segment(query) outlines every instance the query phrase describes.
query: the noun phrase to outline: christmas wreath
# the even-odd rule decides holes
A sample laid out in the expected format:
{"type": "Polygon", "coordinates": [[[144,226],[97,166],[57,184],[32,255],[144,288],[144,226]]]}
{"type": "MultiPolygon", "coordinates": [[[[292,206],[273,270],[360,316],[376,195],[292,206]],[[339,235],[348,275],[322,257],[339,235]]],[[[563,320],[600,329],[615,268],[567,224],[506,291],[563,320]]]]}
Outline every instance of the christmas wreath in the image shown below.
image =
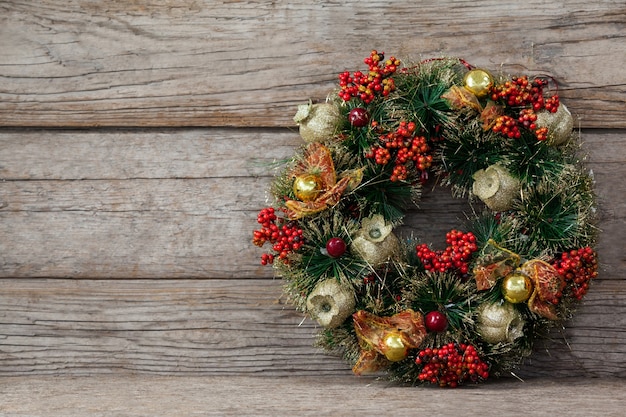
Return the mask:
{"type": "Polygon", "coordinates": [[[294,305],[322,326],[317,342],[325,350],[343,355],[357,375],[385,370],[392,380],[452,387],[512,372],[531,354],[534,342],[572,315],[575,304],[586,294],[591,280],[597,276],[595,211],[592,173],[585,171],[571,113],[559,101],[556,82],[549,77],[509,76],[477,68],[458,58],[436,58],[405,66],[396,58],[374,51],[364,60],[368,70],[340,73],[338,85],[323,103],[300,105],[294,119],[306,144],[288,161],[283,161],[270,189],[274,201],[257,215],[260,228],[253,232],[253,243],[261,247],[268,242],[272,249],[261,256],[261,264],[272,264],[285,283],[285,292],[294,305]],[[464,224],[446,234],[447,248],[434,249],[414,235],[400,240],[398,230],[409,207],[419,203],[423,191],[435,184],[450,188],[453,196],[467,199],[472,210],[464,224]]]}

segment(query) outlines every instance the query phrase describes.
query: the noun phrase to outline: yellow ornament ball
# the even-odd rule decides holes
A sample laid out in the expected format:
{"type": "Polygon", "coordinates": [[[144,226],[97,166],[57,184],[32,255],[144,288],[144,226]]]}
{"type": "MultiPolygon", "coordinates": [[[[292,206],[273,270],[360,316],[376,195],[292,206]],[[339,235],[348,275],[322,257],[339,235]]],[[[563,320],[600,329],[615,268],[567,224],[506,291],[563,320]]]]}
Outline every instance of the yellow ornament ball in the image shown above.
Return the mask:
{"type": "Polygon", "coordinates": [[[408,350],[404,343],[400,334],[394,333],[390,333],[385,337],[383,341],[384,345],[382,350],[385,356],[389,361],[393,362],[397,362],[405,359],[408,354],[408,350]]]}
{"type": "Polygon", "coordinates": [[[321,192],[323,187],[322,182],[319,176],[312,174],[306,174],[304,175],[300,175],[295,178],[293,184],[293,191],[296,198],[301,201],[306,202],[311,201],[316,199],[321,192]]]}
{"type": "Polygon", "coordinates": [[[529,277],[519,272],[513,272],[505,277],[502,283],[502,293],[507,301],[514,304],[525,302],[531,296],[533,289],[532,282],[529,277]]]}
{"type": "Polygon", "coordinates": [[[465,88],[479,98],[485,97],[489,92],[490,88],[494,85],[494,80],[492,76],[488,71],[480,69],[474,69],[467,72],[465,76],[463,82],[465,88]]]}

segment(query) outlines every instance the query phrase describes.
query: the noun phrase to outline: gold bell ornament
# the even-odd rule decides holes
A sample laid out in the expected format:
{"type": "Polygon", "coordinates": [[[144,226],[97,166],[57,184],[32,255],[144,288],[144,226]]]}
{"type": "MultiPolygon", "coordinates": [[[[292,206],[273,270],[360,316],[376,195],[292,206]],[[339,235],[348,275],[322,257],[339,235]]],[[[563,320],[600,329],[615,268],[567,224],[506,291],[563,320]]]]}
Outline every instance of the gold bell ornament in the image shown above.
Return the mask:
{"type": "Polygon", "coordinates": [[[537,117],[536,124],[538,128],[544,127],[548,128],[548,136],[547,140],[550,145],[558,146],[568,141],[572,136],[572,131],[574,124],[573,118],[570,112],[564,104],[560,103],[555,113],[545,110],[546,109],[537,112],[537,117]]]}
{"type": "Polygon", "coordinates": [[[509,302],[501,303],[483,304],[479,309],[477,319],[477,329],[482,339],[488,343],[495,344],[503,342],[511,343],[523,335],[523,330],[525,322],[520,312],[509,302]]]}
{"type": "Polygon", "coordinates": [[[474,181],[472,191],[478,197],[486,204],[488,208],[494,211],[505,211],[511,208],[515,200],[519,195],[521,189],[521,185],[519,180],[511,175],[509,171],[500,165],[496,164],[488,167],[486,169],[475,172],[473,176],[474,181]]]}
{"type": "Polygon", "coordinates": [[[326,328],[335,328],[342,324],[354,311],[356,303],[354,292],[350,289],[343,286],[335,279],[331,278],[318,283],[308,297],[306,303],[307,311],[313,319],[317,320],[320,325],[326,328]]]}
{"type": "Polygon", "coordinates": [[[293,118],[294,122],[298,124],[300,135],[304,141],[308,143],[313,142],[321,142],[332,138],[336,133],[342,119],[339,109],[335,104],[329,103],[312,104],[310,101],[308,104],[299,105],[296,114],[293,118]]]}
{"type": "Polygon", "coordinates": [[[382,215],[377,214],[362,220],[361,227],[354,236],[351,246],[351,250],[356,253],[363,259],[371,265],[376,266],[385,262],[397,255],[400,251],[401,245],[399,239],[392,232],[392,225],[386,223],[382,215]]]}

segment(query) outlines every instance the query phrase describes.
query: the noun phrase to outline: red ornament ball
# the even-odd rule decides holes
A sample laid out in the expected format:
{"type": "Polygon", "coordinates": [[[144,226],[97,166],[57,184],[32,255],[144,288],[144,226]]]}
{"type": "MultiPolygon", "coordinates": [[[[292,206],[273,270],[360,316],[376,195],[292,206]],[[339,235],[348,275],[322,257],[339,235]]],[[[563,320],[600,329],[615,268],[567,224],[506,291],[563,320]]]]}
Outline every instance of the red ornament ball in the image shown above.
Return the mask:
{"type": "Polygon", "coordinates": [[[336,258],[341,257],[346,251],[347,246],[344,240],[338,237],[334,237],[329,239],[326,245],[326,250],[329,256],[336,258]]]}
{"type": "Polygon", "coordinates": [[[369,115],[367,111],[363,108],[358,107],[353,109],[349,112],[348,117],[350,124],[355,127],[362,127],[366,126],[369,122],[369,115]]]}
{"type": "Polygon", "coordinates": [[[448,324],[448,320],[446,316],[442,313],[438,311],[432,311],[427,313],[425,317],[425,325],[427,329],[432,332],[443,332],[447,328],[448,324]]]}

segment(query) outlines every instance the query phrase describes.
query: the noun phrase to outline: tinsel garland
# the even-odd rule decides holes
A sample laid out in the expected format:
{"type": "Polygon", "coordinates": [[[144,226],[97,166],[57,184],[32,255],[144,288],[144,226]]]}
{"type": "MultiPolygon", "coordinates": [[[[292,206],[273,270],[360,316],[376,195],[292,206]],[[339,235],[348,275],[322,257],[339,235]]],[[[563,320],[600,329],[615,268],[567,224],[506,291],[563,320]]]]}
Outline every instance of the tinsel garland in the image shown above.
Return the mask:
{"type": "Polygon", "coordinates": [[[328,351],[341,353],[357,374],[386,370],[390,379],[452,387],[512,372],[531,354],[534,342],[551,328],[570,318],[576,303],[586,294],[590,281],[597,276],[595,205],[592,175],[584,168],[571,113],[559,102],[554,79],[490,73],[458,58],[438,58],[405,65],[374,50],[364,61],[368,70],[340,73],[338,86],[323,103],[300,105],[294,118],[306,143],[286,164],[271,186],[272,206],[260,210],[253,241],[258,247],[268,243],[272,250],[260,257],[263,264],[272,264],[285,281],[285,292],[296,307],[322,325],[317,344],[328,351]],[[413,238],[401,239],[396,231],[408,208],[420,201],[423,184],[430,180],[449,188],[455,197],[467,198],[472,207],[470,221],[446,235],[447,248],[437,250],[413,238]]]}

